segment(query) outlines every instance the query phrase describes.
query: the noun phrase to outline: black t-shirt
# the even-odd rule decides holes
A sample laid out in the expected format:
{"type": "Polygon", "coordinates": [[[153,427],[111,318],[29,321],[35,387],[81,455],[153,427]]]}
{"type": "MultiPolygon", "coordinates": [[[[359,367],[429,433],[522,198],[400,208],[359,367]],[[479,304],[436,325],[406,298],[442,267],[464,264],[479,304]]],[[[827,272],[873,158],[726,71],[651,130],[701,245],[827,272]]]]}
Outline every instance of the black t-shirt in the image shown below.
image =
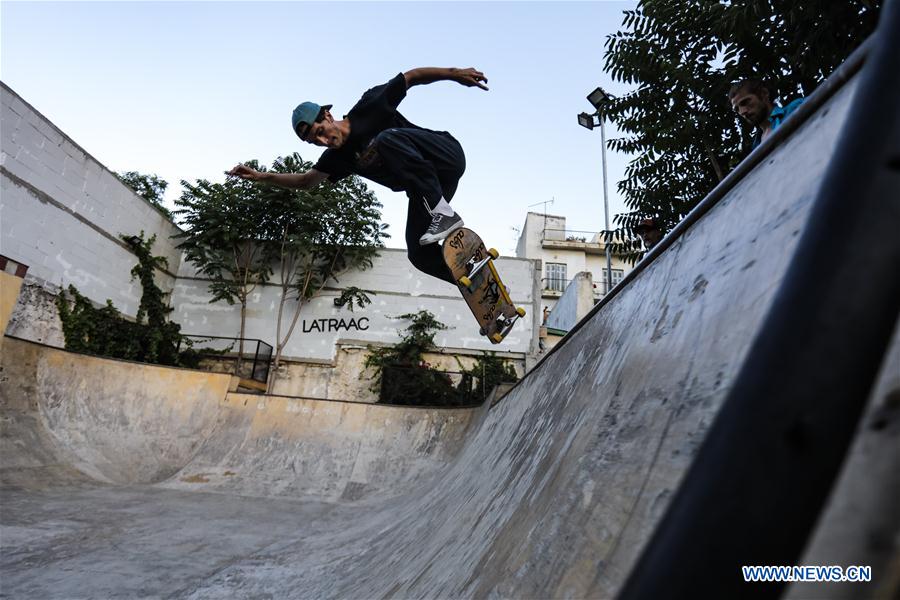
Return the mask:
{"type": "Polygon", "coordinates": [[[411,123],[397,110],[397,106],[406,97],[407,85],[404,75],[400,73],[386,83],[367,90],[346,116],[350,121],[351,129],[350,134],[341,148],[325,150],[314,167],[318,171],[329,174],[328,180],[335,182],[354,173],[401,192],[402,187],[384,166],[370,145],[375,136],[389,128],[403,128],[424,129],[411,123]]]}

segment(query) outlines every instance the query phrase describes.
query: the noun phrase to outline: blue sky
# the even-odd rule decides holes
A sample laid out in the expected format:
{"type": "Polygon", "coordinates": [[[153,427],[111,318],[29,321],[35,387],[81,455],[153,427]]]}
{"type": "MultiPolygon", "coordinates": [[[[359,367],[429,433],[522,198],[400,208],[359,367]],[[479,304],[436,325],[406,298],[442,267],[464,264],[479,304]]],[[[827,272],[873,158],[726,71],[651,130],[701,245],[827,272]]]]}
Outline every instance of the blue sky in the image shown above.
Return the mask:
{"type": "MultiPolygon", "coordinates": [[[[294,150],[313,162],[322,150],[300,142],[289,128],[292,107],[304,100],[335,104],[334,114],[344,114],[366,89],[410,68],[422,66],[475,66],[488,76],[489,92],[445,82],[413,88],[399,109],[419,126],[450,131],[464,145],[468,167],[453,203],[468,225],[480,233],[487,243],[510,255],[527,210],[542,211],[534,204],[556,199],[547,212],[567,216],[569,229],[596,231],[603,228],[602,176],[600,133],[579,127],[575,115],[592,109],[584,97],[599,84],[615,94],[626,90],[602,71],[605,36],[620,29],[623,13],[635,2],[62,2],[1,2],[0,78],[108,168],[155,173],[170,182],[167,204],[180,194],[180,179],[223,181],[225,169],[252,157],[267,163],[294,150]]],[[[393,237],[387,245],[402,248],[407,198],[372,183],[393,237]]],[[[614,185],[623,177],[628,158],[609,151],[610,215],[626,210],[614,185]]]]}

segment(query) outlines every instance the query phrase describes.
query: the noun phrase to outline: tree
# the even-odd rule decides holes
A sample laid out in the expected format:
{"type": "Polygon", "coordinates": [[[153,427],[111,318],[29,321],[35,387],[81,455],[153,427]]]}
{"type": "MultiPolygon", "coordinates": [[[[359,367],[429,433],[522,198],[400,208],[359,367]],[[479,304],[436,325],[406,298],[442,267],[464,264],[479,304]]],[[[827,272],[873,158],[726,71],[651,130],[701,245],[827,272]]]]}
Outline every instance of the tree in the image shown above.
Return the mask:
{"type": "MultiPolygon", "coordinates": [[[[283,351],[293,333],[303,305],[321,293],[330,282],[337,284],[341,275],[347,271],[368,268],[387,235],[380,219],[380,205],[375,195],[357,176],[350,176],[333,185],[324,185],[308,191],[263,186],[263,203],[268,214],[265,241],[266,255],[276,262],[281,295],[276,320],[276,349],[270,391],[274,384],[283,351]],[[285,322],[291,301],[294,305],[289,324],[285,322]]],[[[303,173],[312,167],[311,163],[303,161],[299,154],[294,153],[285,157],[280,157],[273,163],[272,171],[280,173],[303,173]]],[[[351,293],[346,292],[340,296],[344,304],[353,297],[360,307],[369,300],[364,291],[355,290],[351,293]]]]}
{"type": "Polygon", "coordinates": [[[160,178],[156,175],[147,175],[134,171],[129,171],[124,173],[116,173],[117,178],[133,190],[137,194],[145,199],[156,207],[168,217],[172,219],[172,214],[163,204],[163,199],[165,191],[168,186],[168,182],[160,178]]]}
{"type": "MultiPolygon", "coordinates": [[[[267,282],[272,272],[271,259],[264,242],[269,230],[267,222],[270,217],[269,207],[265,205],[263,190],[260,186],[238,178],[232,178],[222,184],[201,179],[194,184],[182,180],[183,192],[175,204],[180,208],[174,212],[181,218],[186,231],[173,236],[182,240],[177,247],[185,252],[185,257],[210,279],[209,290],[212,296],[210,302],[224,301],[231,305],[240,304],[239,348],[236,370],[240,373],[248,298],[258,286],[267,282]]],[[[247,165],[263,170],[255,161],[249,161],[247,165]]]]}
{"type": "MultiPolygon", "coordinates": [[[[630,212],[615,216],[621,232],[634,239],[632,228],[643,219],[655,216],[666,232],[679,221],[747,154],[752,137],[751,129],[737,120],[726,97],[733,82],[753,75],[773,82],[783,101],[810,94],[875,28],[881,0],[791,2],[787,0],[746,0],[739,2],[720,2],[709,0],[642,0],[636,10],[624,12],[623,30],[606,37],[605,68],[615,80],[634,85],[633,90],[608,102],[603,114],[618,126],[624,137],[608,141],[610,149],[635,155],[618,187],[630,212]]],[[[624,243],[613,249],[635,260],[640,254],[638,243],[624,243]]]]}

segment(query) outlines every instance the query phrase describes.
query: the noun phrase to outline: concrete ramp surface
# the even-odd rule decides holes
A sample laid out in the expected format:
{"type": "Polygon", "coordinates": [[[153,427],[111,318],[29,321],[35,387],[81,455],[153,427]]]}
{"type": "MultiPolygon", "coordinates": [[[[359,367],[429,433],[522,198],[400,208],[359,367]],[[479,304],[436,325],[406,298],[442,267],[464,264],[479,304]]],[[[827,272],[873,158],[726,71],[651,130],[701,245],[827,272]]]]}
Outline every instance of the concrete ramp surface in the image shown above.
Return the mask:
{"type": "MultiPolygon", "coordinates": [[[[493,408],[423,409],[227,393],[227,377],[74,355],[9,337],[3,345],[1,395],[2,427],[0,596],[12,598],[302,598],[613,597],[619,592],[676,491],[732,386],[784,277],[854,97],[857,79],[851,78],[829,91],[789,135],[765,148],[766,155],[697,220],[674,233],[661,250],[493,408]]],[[[809,554],[825,561],[836,544],[866,561],[867,510],[883,513],[884,495],[866,493],[846,474],[837,487],[809,554]],[[860,508],[851,531],[834,543],[834,525],[848,501],[860,508]]],[[[882,485],[897,491],[896,420],[891,425],[861,431],[851,456],[878,454],[882,485]]],[[[897,335],[868,408],[876,414],[900,388],[897,335]]],[[[815,595],[868,595],[848,586],[815,590],[815,595]]],[[[876,562],[875,579],[883,586],[887,572],[876,562]]],[[[793,588],[803,598],[813,588],[793,588]]]]}

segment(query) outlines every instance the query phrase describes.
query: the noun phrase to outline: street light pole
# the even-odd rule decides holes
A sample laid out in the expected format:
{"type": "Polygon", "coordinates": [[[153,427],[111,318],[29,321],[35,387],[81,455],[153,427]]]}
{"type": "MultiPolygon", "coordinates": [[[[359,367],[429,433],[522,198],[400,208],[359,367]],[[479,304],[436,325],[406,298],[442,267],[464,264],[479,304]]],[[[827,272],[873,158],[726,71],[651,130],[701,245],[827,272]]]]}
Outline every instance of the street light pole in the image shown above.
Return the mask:
{"type": "MultiPolygon", "coordinates": [[[[610,232],[608,196],[607,159],[606,155],[605,120],[601,112],[598,116],[600,121],[602,162],[603,176],[603,190],[605,226],[605,232],[610,232]]],[[[609,242],[604,233],[604,246],[606,258],[607,281],[606,288],[604,295],[608,294],[611,288],[612,284],[611,256],[609,242]]]]}
{"type": "Polygon", "coordinates": [[[612,97],[601,88],[597,86],[587,97],[588,102],[596,109],[594,114],[582,113],[578,115],[578,124],[592,131],[595,126],[594,117],[598,119],[601,132],[601,143],[603,178],[603,192],[605,227],[603,243],[606,257],[606,288],[604,295],[608,293],[612,285],[611,253],[606,235],[610,230],[608,200],[608,188],[607,165],[604,109],[606,104],[612,97]]]}

